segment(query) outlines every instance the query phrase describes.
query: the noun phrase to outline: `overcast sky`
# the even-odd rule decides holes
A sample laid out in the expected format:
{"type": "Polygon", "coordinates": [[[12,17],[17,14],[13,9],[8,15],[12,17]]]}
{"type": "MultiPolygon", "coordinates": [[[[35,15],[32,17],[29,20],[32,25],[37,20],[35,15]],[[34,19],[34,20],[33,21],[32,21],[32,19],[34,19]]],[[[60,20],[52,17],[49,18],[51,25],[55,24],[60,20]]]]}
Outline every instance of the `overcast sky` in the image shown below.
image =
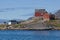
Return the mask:
{"type": "Polygon", "coordinates": [[[43,9],[42,8],[47,10],[48,12],[52,12],[53,14],[56,10],[60,9],[60,0],[0,0],[0,20],[1,18],[4,19],[26,19],[32,16],[34,16],[34,13],[35,9],[38,9],[36,8],[41,9],[39,8],[43,9]]]}

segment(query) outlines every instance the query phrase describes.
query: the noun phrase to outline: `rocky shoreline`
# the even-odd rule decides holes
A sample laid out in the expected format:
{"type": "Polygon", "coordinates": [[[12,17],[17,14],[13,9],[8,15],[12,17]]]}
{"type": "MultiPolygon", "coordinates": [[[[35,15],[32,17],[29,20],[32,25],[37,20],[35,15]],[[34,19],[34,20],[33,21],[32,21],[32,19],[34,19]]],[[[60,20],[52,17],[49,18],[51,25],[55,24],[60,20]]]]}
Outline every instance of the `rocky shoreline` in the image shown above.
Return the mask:
{"type": "Polygon", "coordinates": [[[55,20],[47,22],[43,22],[41,19],[40,21],[36,21],[31,23],[24,24],[26,23],[12,25],[0,25],[0,30],[60,30],[60,25],[56,24],[59,26],[56,26],[53,24],[50,23],[55,23],[55,20]]]}
{"type": "Polygon", "coordinates": [[[15,28],[9,29],[5,28],[1,28],[0,30],[26,30],[35,31],[46,30],[60,30],[60,28],[50,28],[46,29],[48,28],[42,29],[33,29],[21,28],[15,28]]]}

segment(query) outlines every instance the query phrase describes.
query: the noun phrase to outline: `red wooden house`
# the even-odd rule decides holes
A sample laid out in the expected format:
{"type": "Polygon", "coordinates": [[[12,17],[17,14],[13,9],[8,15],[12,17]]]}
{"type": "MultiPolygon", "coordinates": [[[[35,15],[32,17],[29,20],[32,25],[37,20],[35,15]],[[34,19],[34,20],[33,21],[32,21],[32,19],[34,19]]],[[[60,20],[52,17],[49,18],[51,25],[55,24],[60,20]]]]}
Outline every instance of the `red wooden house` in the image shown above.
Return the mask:
{"type": "Polygon", "coordinates": [[[42,18],[44,21],[49,20],[49,16],[48,12],[44,9],[36,9],[35,12],[35,17],[42,17],[42,18]]]}

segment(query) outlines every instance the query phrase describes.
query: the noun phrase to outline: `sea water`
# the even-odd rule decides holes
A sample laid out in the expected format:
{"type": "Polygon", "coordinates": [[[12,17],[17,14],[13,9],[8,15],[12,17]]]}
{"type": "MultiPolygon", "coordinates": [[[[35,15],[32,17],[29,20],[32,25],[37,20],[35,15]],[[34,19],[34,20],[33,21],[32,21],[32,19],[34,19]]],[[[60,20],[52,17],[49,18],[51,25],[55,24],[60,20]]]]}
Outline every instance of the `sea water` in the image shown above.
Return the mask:
{"type": "Polygon", "coordinates": [[[34,31],[30,30],[32,31],[28,30],[30,31],[26,30],[0,30],[0,40],[60,40],[60,30],[44,30],[38,31],[34,31]]]}

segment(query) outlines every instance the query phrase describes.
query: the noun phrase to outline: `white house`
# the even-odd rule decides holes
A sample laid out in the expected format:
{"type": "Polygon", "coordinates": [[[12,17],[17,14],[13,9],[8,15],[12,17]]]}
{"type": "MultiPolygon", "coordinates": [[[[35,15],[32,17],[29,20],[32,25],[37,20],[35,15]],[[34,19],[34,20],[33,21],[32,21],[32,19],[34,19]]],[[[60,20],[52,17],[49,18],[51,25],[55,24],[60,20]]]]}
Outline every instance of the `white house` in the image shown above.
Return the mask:
{"type": "Polygon", "coordinates": [[[15,20],[9,20],[7,24],[10,25],[19,23],[15,20]]]}

